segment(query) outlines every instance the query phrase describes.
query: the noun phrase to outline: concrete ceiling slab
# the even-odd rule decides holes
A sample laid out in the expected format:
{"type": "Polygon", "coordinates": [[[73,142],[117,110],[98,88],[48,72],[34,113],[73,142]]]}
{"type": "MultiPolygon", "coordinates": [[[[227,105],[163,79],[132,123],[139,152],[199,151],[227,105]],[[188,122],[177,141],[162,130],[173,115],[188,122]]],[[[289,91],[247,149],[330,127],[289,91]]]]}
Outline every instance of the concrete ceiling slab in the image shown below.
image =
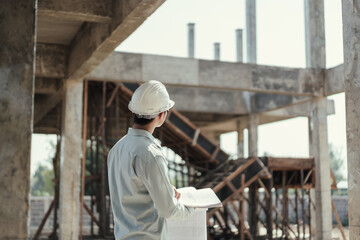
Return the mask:
{"type": "Polygon", "coordinates": [[[69,45],[77,32],[83,23],[84,22],[72,20],[66,19],[60,19],[56,17],[48,17],[50,16],[45,17],[40,15],[37,20],[37,42],[42,43],[58,44],[65,45],[69,45]]]}

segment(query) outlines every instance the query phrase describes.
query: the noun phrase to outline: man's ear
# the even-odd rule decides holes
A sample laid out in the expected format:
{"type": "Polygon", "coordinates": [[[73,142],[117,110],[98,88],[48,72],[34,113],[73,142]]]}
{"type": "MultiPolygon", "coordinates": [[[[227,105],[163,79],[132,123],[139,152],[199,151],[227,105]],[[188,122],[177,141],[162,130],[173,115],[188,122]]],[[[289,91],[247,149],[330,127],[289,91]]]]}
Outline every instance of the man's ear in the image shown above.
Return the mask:
{"type": "Polygon", "coordinates": [[[162,112],[158,114],[159,119],[162,119],[163,116],[161,115],[165,112],[162,112]]]}
{"type": "Polygon", "coordinates": [[[160,117],[162,118],[166,116],[166,114],[167,113],[164,112],[160,113],[162,115],[160,117]]]}

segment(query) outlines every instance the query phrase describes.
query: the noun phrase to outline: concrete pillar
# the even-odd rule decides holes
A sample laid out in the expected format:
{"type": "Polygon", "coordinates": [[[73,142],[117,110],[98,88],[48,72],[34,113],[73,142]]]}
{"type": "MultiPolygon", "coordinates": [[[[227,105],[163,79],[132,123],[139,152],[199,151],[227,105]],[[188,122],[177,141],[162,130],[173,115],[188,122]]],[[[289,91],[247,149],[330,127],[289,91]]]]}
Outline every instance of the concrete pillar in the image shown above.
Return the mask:
{"type": "MultiPolygon", "coordinates": [[[[310,220],[311,224],[310,226],[312,235],[315,236],[316,234],[316,210],[314,206],[314,205],[309,202],[310,206],[311,219],[310,220]]],[[[309,147],[309,157],[313,157],[314,156],[313,152],[313,148],[312,129],[312,118],[310,117],[308,117],[308,123],[309,147]]],[[[310,194],[311,202],[313,202],[316,206],[316,198],[315,189],[310,189],[310,194]]]]}
{"type": "Polygon", "coordinates": [[[236,56],[237,62],[243,62],[243,30],[241,29],[237,29],[236,32],[236,56]]]}
{"type": "MultiPolygon", "coordinates": [[[[258,202],[259,201],[258,186],[257,182],[255,182],[249,186],[249,202],[252,204],[249,204],[248,219],[249,224],[250,228],[250,232],[252,235],[254,237],[258,235],[258,223],[259,219],[258,210],[259,207],[258,202]]],[[[258,131],[259,119],[258,115],[254,114],[250,114],[248,120],[248,147],[249,157],[252,157],[257,156],[258,152],[258,131]]]]}
{"type": "Polygon", "coordinates": [[[360,110],[359,104],[360,100],[360,73],[359,56],[358,56],[360,49],[359,43],[360,43],[359,31],[360,23],[360,16],[359,1],[348,1],[342,0],[343,30],[344,56],[345,89],[346,103],[347,148],[348,176],[348,189],[349,231],[350,239],[353,240],[358,239],[360,235],[360,209],[359,205],[360,193],[360,187],[359,183],[360,175],[360,110]]]}
{"type": "Polygon", "coordinates": [[[306,66],[310,68],[326,68],[325,51],[325,36],[324,13],[324,0],[304,0],[305,6],[304,5],[305,14],[305,31],[306,53],[306,66]]]}
{"type": "Polygon", "coordinates": [[[238,158],[244,158],[244,132],[243,132],[245,127],[242,121],[241,123],[239,119],[237,122],[237,150],[238,158]]]}
{"type": "Polygon", "coordinates": [[[29,1],[21,1],[21,5],[18,1],[5,1],[1,2],[0,13],[1,18],[0,23],[0,141],[0,233],[0,239],[28,239],[28,223],[30,179],[30,157],[33,111],[34,66],[35,45],[36,39],[35,29],[37,0],[29,1]]]}
{"type": "Polygon", "coordinates": [[[257,48],[256,27],[256,0],[246,0],[246,27],[247,47],[247,62],[250,63],[256,63],[257,61],[257,48]]]}
{"type": "Polygon", "coordinates": [[[60,239],[67,240],[78,240],[79,233],[80,201],[80,190],[82,143],[81,131],[82,127],[83,87],[83,80],[67,80],[64,85],[65,89],[65,93],[63,105],[62,134],[61,139],[60,178],[60,239]]]}
{"type": "Polygon", "coordinates": [[[195,54],[195,46],[194,48],[195,40],[195,32],[194,34],[195,29],[194,28],[195,24],[193,23],[188,23],[188,57],[190,58],[194,58],[195,54]]]}
{"type": "Polygon", "coordinates": [[[259,116],[255,114],[250,114],[248,120],[248,149],[249,155],[250,157],[255,156],[257,156],[258,152],[258,130],[259,120],[259,116]]]}
{"type": "Polygon", "coordinates": [[[214,60],[219,61],[220,59],[220,43],[214,43],[214,60]]]}
{"type": "MultiPolygon", "coordinates": [[[[256,0],[246,0],[246,30],[247,58],[247,62],[250,63],[256,64],[257,62],[257,50],[256,19],[256,0]]],[[[251,112],[252,110],[251,98],[254,96],[254,93],[247,92],[243,92],[242,94],[249,111],[251,112]]],[[[250,154],[249,152],[249,156],[251,156],[250,154]]]]}
{"type": "MultiPolygon", "coordinates": [[[[331,183],[329,169],[330,169],[329,162],[327,130],[326,97],[315,98],[313,102],[313,110],[311,118],[311,138],[312,143],[310,151],[315,159],[316,178],[315,195],[315,201],[316,209],[315,216],[316,220],[313,224],[312,228],[315,228],[315,239],[330,239],[332,226],[331,221],[331,200],[330,185],[331,183]]],[[[326,67],[325,46],[324,4],[324,0],[305,0],[305,4],[304,8],[305,12],[305,28],[306,50],[306,66],[310,68],[320,68],[322,69],[326,67]]]]}
{"type": "Polygon", "coordinates": [[[331,239],[332,221],[331,198],[331,194],[330,187],[331,183],[330,170],[328,146],[327,125],[327,99],[324,97],[320,97],[313,100],[313,110],[311,116],[311,130],[312,144],[311,148],[312,154],[315,159],[315,173],[316,177],[315,192],[316,218],[316,232],[315,239],[324,240],[331,239]]]}

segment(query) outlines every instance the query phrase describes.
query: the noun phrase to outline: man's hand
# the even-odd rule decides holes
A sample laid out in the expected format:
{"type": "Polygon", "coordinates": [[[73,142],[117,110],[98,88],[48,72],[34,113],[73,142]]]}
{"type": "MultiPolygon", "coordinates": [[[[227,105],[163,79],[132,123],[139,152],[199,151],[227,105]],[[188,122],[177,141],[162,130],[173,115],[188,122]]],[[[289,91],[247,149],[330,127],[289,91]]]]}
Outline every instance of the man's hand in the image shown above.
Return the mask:
{"type": "Polygon", "coordinates": [[[173,185],[173,188],[175,193],[175,197],[178,201],[181,195],[179,192],[178,193],[176,189],[173,185]]]}

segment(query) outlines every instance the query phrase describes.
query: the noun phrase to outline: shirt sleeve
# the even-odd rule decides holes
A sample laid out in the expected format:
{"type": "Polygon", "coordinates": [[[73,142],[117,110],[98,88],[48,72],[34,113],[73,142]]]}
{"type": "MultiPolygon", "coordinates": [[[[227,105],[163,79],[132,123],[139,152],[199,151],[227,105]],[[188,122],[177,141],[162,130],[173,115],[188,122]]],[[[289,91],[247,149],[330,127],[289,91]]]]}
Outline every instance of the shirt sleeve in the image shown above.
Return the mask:
{"type": "Polygon", "coordinates": [[[147,161],[142,161],[142,167],[140,167],[138,175],[143,181],[145,186],[154,202],[160,216],[163,216],[164,218],[177,219],[182,219],[187,217],[193,214],[194,210],[193,208],[184,206],[183,204],[179,203],[175,196],[173,188],[168,178],[167,173],[167,168],[166,161],[164,157],[160,155],[156,155],[147,161]]]}

